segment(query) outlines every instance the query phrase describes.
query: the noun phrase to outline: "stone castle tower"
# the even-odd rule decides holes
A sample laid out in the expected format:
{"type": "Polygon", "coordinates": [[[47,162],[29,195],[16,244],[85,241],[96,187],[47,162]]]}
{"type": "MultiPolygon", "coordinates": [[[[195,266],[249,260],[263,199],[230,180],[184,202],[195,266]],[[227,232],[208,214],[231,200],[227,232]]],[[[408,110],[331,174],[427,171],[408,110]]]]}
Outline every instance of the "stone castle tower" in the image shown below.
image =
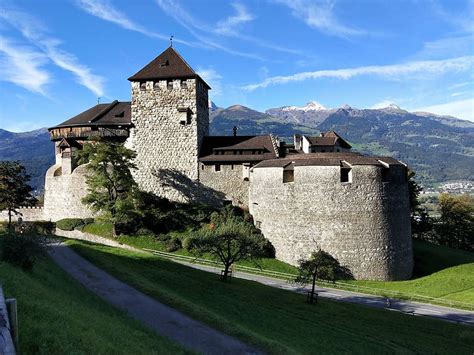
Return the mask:
{"type": "Polygon", "coordinates": [[[173,200],[185,202],[189,200],[189,189],[199,178],[199,167],[198,158],[203,139],[209,132],[208,86],[204,81],[173,48],[169,47],[156,58],[135,74],[129,78],[132,87],[131,118],[132,127],[126,145],[137,152],[136,164],[138,168],[133,175],[142,189],[173,200]]]}

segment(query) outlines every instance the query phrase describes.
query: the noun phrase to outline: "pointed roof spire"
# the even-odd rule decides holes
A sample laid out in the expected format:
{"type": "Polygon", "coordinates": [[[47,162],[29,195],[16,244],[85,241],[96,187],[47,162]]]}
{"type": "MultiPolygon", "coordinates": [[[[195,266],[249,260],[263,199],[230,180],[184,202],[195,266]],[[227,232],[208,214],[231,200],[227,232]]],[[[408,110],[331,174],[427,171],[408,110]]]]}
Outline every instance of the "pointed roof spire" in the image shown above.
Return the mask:
{"type": "MultiPolygon", "coordinates": [[[[198,75],[171,45],[166,50],[135,74],[127,79],[130,81],[146,81],[170,79],[183,79],[198,78],[210,89],[209,85],[198,75]]],[[[172,39],[170,39],[171,43],[172,45],[172,39]]]]}

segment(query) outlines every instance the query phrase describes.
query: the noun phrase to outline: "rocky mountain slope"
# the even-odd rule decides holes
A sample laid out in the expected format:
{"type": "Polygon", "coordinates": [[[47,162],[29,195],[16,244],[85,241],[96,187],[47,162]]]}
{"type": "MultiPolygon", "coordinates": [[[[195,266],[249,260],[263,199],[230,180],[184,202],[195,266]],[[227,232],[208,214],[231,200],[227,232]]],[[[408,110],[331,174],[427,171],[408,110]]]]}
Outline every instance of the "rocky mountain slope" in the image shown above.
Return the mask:
{"type": "MultiPolygon", "coordinates": [[[[372,154],[393,156],[407,163],[417,174],[418,179],[425,184],[456,180],[474,180],[474,123],[457,119],[449,116],[440,116],[428,113],[410,113],[394,105],[381,109],[358,109],[345,105],[340,108],[328,109],[315,102],[311,102],[302,107],[290,106],[269,109],[265,112],[260,112],[241,105],[235,105],[225,108],[217,107],[214,103],[210,103],[210,135],[232,135],[234,125],[238,128],[238,135],[255,135],[272,133],[290,142],[294,133],[317,135],[320,131],[335,130],[353,144],[354,150],[372,154]]],[[[54,161],[54,147],[50,140],[46,129],[22,133],[13,133],[0,129],[0,160],[19,160],[23,162],[32,176],[32,185],[40,191],[43,187],[44,173],[54,161]]]]}
{"type": "Polygon", "coordinates": [[[0,160],[20,160],[25,166],[31,177],[30,185],[40,193],[44,186],[44,176],[47,170],[54,162],[54,147],[49,138],[49,134],[46,128],[36,130],[22,133],[15,133],[0,129],[0,160]]]}

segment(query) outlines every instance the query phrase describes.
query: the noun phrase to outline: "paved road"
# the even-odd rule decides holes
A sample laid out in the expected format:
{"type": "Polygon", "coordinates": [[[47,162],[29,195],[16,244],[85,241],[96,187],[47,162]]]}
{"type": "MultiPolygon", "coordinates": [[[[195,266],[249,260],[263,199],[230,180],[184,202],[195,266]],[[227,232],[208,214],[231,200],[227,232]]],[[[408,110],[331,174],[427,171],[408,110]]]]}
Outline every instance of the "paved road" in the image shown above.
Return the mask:
{"type": "Polygon", "coordinates": [[[62,244],[52,244],[49,253],[53,260],[62,268],[86,287],[109,303],[128,312],[133,317],[141,321],[155,330],[158,334],[168,337],[186,348],[200,353],[209,354],[255,354],[259,352],[236,339],[222,333],[200,322],[196,321],[142,293],[104,272],[62,244]]]}
{"type": "MultiPolygon", "coordinates": [[[[440,306],[409,301],[390,299],[390,311],[396,311],[405,313],[416,316],[425,316],[453,322],[463,324],[474,326],[474,312],[440,306]]],[[[337,301],[355,303],[377,308],[386,308],[386,298],[343,290],[317,287],[317,292],[320,297],[328,298],[337,301]]],[[[299,285],[291,284],[284,280],[258,275],[234,271],[233,277],[255,281],[270,286],[278,288],[306,294],[311,289],[308,287],[302,287],[299,285]]],[[[178,261],[181,263],[201,270],[216,273],[220,273],[220,268],[217,268],[178,261]]]]}

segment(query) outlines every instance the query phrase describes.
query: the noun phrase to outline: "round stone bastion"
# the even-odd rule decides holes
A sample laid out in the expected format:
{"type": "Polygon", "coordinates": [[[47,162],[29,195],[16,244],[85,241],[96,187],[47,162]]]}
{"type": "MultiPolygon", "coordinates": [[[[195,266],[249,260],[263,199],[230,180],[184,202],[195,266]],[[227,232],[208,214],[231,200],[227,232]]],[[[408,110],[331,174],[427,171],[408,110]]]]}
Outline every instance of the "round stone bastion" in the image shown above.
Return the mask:
{"type": "Polygon", "coordinates": [[[324,154],[307,154],[301,159],[292,158],[264,161],[253,168],[250,175],[249,208],[256,225],[273,245],[278,259],[297,266],[299,260],[307,257],[314,251],[321,249],[329,253],[350,270],[355,279],[378,280],[403,280],[411,277],[413,266],[413,255],[411,235],[409,198],[406,166],[393,158],[374,158],[352,153],[341,154],[328,153],[324,154]]]}

